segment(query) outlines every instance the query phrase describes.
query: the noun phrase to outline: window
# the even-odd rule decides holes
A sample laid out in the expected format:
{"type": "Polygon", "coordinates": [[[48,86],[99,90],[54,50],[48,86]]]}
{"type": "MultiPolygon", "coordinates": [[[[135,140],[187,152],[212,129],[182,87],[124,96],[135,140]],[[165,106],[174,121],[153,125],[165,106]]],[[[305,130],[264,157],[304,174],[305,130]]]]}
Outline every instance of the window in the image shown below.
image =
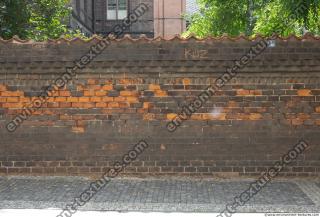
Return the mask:
{"type": "Polygon", "coordinates": [[[107,20],[120,20],[126,18],[127,16],[128,11],[127,0],[107,0],[107,20]]]}

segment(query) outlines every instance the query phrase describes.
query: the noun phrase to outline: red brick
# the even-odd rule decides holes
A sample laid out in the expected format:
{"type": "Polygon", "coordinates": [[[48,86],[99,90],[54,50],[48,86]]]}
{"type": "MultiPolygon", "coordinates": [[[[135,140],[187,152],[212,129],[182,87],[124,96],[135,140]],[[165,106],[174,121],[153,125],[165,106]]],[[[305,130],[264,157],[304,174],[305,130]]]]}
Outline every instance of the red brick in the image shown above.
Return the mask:
{"type": "Polygon", "coordinates": [[[64,108],[70,108],[72,104],[69,102],[60,102],[59,105],[59,107],[64,108]]]}
{"type": "Polygon", "coordinates": [[[126,101],[130,103],[138,103],[139,101],[137,97],[126,97],[126,101]]]}
{"type": "Polygon", "coordinates": [[[79,97],[78,100],[80,102],[90,102],[90,97],[79,97]]]}
{"type": "Polygon", "coordinates": [[[90,100],[90,102],[102,102],[102,98],[100,97],[91,97],[90,100]]]}
{"type": "Polygon", "coordinates": [[[258,113],[251,113],[249,117],[250,120],[258,120],[262,119],[262,115],[258,113]]]}
{"type": "Polygon", "coordinates": [[[117,102],[122,102],[126,101],[126,98],[122,96],[118,96],[120,97],[114,97],[114,101],[117,102]]]}
{"type": "Polygon", "coordinates": [[[239,89],[241,90],[237,90],[237,95],[242,96],[250,95],[250,91],[249,90],[239,89]]]}
{"type": "Polygon", "coordinates": [[[16,95],[16,97],[20,96],[24,96],[24,93],[21,91],[3,91],[2,93],[1,91],[1,96],[15,97],[16,95]]]}
{"type": "Polygon", "coordinates": [[[67,98],[65,97],[55,97],[54,100],[54,102],[66,102],[67,100],[67,98]]]}
{"type": "Polygon", "coordinates": [[[152,84],[149,85],[149,90],[155,91],[156,90],[160,90],[160,85],[152,84]]]}
{"type": "Polygon", "coordinates": [[[121,91],[120,94],[120,96],[129,97],[133,96],[137,96],[138,95],[136,91],[121,91]]]}
{"type": "Polygon", "coordinates": [[[19,97],[8,97],[6,101],[9,102],[19,102],[19,97]]]}
{"type": "Polygon", "coordinates": [[[112,97],[102,97],[102,101],[105,102],[113,102],[114,100],[114,98],[112,97]]]}
{"type": "Polygon", "coordinates": [[[92,96],[95,96],[95,91],[93,90],[87,90],[85,91],[84,92],[84,96],[88,96],[86,97],[90,96],[88,97],[92,96]]]}
{"type": "Polygon", "coordinates": [[[118,108],[119,107],[119,103],[117,102],[110,102],[109,104],[108,102],[108,107],[111,108],[118,108]]]}
{"type": "Polygon", "coordinates": [[[311,90],[306,89],[302,89],[297,91],[298,96],[311,96],[312,94],[311,95],[311,90]]]}
{"type": "Polygon", "coordinates": [[[84,133],[85,131],[86,130],[82,127],[72,127],[72,132],[75,133],[84,133]]]}
{"type": "Polygon", "coordinates": [[[68,97],[67,100],[67,102],[79,102],[79,97],[68,97]]]}
{"type": "Polygon", "coordinates": [[[3,103],[2,106],[4,108],[22,108],[23,106],[23,104],[21,103],[3,103]]]}
{"type": "Polygon", "coordinates": [[[59,96],[67,97],[71,96],[71,95],[70,91],[59,91],[59,96]]]}
{"type": "Polygon", "coordinates": [[[259,96],[262,95],[262,91],[260,90],[251,90],[249,91],[251,95],[255,95],[259,96]]]}
{"type": "Polygon", "coordinates": [[[155,96],[158,97],[167,97],[168,95],[166,91],[158,90],[155,91],[155,96]]]}
{"type": "Polygon", "coordinates": [[[144,114],[143,117],[144,120],[154,120],[155,118],[155,114],[149,113],[148,114],[144,114]]]}
{"type": "Polygon", "coordinates": [[[99,108],[103,108],[108,107],[108,104],[104,102],[98,102],[100,103],[96,103],[96,107],[99,108]]]}
{"type": "Polygon", "coordinates": [[[184,86],[189,85],[190,85],[191,81],[190,79],[186,78],[185,77],[182,81],[183,85],[186,85],[184,86]]]}
{"type": "Polygon", "coordinates": [[[107,92],[102,90],[98,91],[96,91],[95,94],[95,96],[100,96],[98,97],[106,96],[107,92]]]}
{"type": "Polygon", "coordinates": [[[105,85],[101,88],[106,91],[113,90],[113,85],[105,85]]]}

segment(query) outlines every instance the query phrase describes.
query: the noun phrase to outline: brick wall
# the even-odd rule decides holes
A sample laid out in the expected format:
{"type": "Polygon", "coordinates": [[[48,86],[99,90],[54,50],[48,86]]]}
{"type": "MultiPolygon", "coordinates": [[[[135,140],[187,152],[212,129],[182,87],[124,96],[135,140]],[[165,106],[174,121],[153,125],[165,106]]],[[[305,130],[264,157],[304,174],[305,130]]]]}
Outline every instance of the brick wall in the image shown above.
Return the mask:
{"type": "Polygon", "coordinates": [[[143,38],[136,41],[126,38],[120,41],[112,41],[111,45],[88,66],[78,71],[74,79],[62,90],[58,91],[14,132],[10,134],[5,127],[20,112],[24,105],[40,94],[43,87],[47,86],[84,54],[99,40],[95,38],[89,42],[60,40],[42,43],[22,42],[18,40],[0,41],[0,174],[84,175],[98,174],[107,170],[140,140],[144,139],[150,146],[137,160],[125,169],[124,174],[131,175],[217,175],[256,176],[267,169],[301,139],[305,139],[310,145],[307,151],[281,173],[282,176],[319,176],[320,168],[320,40],[307,34],[303,39],[294,38],[278,39],[260,55],[244,68],[188,120],[172,133],[166,129],[166,125],[182,108],[210,85],[229,67],[261,39],[257,38],[251,41],[243,38],[233,39],[224,38],[216,39],[196,40],[192,38],[187,41],[176,38],[168,41],[158,39],[150,41],[143,38]]]}

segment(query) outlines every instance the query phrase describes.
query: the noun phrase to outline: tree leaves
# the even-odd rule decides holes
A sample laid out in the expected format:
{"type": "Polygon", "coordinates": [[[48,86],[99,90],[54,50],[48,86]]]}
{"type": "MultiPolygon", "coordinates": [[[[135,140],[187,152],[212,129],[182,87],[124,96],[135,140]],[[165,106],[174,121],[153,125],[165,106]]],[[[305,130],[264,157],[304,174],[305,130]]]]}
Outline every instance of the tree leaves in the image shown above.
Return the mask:
{"type": "Polygon", "coordinates": [[[23,39],[29,38],[38,41],[42,41],[50,38],[54,39],[59,37],[67,32],[67,19],[69,16],[71,11],[69,7],[69,0],[28,0],[30,1],[22,0],[2,0],[0,3],[0,37],[6,38],[10,38],[15,35],[17,35],[23,39]]]}
{"type": "Polygon", "coordinates": [[[7,38],[5,39],[10,38],[14,35],[18,35],[22,38],[26,38],[27,37],[28,25],[28,20],[30,15],[29,11],[26,10],[26,6],[27,4],[25,0],[2,0],[0,3],[0,37],[7,38]]]}
{"type": "Polygon", "coordinates": [[[188,18],[191,20],[191,25],[186,33],[187,35],[193,33],[201,37],[211,35],[216,36],[220,36],[224,33],[234,36],[244,33],[249,36],[257,34],[257,33],[269,36],[275,33],[285,36],[292,34],[300,35],[309,32],[316,34],[320,34],[320,21],[319,17],[320,11],[320,0],[198,0],[201,9],[199,13],[188,18]]]}

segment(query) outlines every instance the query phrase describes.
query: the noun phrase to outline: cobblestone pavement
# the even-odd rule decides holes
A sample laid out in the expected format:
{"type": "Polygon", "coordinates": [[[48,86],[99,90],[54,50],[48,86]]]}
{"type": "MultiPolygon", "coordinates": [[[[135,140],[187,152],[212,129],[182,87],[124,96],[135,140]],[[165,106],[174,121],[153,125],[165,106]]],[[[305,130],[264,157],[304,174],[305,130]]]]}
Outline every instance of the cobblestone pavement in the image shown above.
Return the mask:
{"type": "MultiPolygon", "coordinates": [[[[216,180],[204,179],[206,180],[177,178],[173,179],[136,179],[122,178],[113,180],[88,203],[83,208],[83,210],[126,211],[163,211],[168,212],[172,211],[187,212],[218,212],[223,210],[226,204],[232,201],[234,197],[238,195],[248,188],[251,180],[216,180]]],[[[46,208],[63,208],[67,203],[69,204],[90,184],[90,180],[76,177],[9,177],[11,178],[0,177],[0,209],[25,208],[33,209],[46,208]]],[[[238,210],[241,212],[320,212],[320,181],[312,180],[278,180],[271,183],[244,206],[238,210]]]]}

